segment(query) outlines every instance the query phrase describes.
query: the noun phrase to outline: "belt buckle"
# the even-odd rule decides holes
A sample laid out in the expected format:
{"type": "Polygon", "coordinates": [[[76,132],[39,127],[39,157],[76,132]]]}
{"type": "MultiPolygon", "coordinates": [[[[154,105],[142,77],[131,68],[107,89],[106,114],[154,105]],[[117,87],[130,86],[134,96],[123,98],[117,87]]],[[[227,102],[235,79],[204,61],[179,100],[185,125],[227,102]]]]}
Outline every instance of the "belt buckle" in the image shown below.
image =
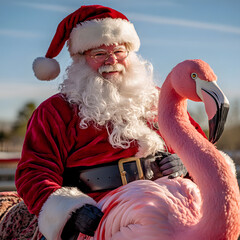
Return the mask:
{"type": "Polygon", "coordinates": [[[138,172],[139,179],[144,179],[144,176],[141,164],[140,159],[135,157],[129,157],[131,158],[126,158],[120,159],[118,162],[118,166],[121,177],[122,183],[124,185],[128,184],[127,183],[126,174],[126,170],[125,172],[123,164],[128,162],[132,162],[135,161],[136,163],[137,168],[138,172]]]}

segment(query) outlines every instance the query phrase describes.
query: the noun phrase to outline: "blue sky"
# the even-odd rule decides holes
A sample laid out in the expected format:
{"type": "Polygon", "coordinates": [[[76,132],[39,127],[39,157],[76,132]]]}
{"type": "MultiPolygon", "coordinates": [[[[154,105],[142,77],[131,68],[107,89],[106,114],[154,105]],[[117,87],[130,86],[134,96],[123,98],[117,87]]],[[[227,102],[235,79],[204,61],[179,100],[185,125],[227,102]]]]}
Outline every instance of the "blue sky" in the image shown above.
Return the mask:
{"type": "Polygon", "coordinates": [[[51,0],[45,1],[23,0],[0,0],[0,102],[0,120],[13,120],[16,116],[18,110],[28,101],[33,101],[37,104],[56,93],[66,67],[71,61],[66,46],[56,58],[61,66],[61,74],[56,80],[49,82],[41,82],[34,77],[31,66],[34,59],[40,56],[44,56],[55,33],[57,26],[64,17],[82,5],[91,4],[99,4],[111,7],[123,13],[133,22],[141,40],[141,47],[139,53],[146,59],[152,62],[155,70],[158,85],[160,86],[167,75],[176,64],[186,59],[201,58],[210,64],[218,76],[220,86],[231,102],[240,98],[240,0],[127,0],[116,1],[112,0],[81,0],[51,0]]]}

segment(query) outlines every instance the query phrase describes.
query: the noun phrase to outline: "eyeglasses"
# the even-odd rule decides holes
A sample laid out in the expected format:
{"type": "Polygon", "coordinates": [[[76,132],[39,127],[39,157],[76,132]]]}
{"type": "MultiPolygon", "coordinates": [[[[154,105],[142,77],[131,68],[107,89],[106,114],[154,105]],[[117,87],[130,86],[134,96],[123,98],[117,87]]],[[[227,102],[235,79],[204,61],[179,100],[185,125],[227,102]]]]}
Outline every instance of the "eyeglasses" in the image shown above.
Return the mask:
{"type": "Polygon", "coordinates": [[[93,50],[88,54],[83,54],[86,55],[87,55],[94,59],[95,62],[100,63],[105,62],[112,54],[116,60],[121,61],[127,58],[127,57],[129,53],[125,48],[116,48],[111,51],[107,51],[103,49],[99,49],[93,50]]]}

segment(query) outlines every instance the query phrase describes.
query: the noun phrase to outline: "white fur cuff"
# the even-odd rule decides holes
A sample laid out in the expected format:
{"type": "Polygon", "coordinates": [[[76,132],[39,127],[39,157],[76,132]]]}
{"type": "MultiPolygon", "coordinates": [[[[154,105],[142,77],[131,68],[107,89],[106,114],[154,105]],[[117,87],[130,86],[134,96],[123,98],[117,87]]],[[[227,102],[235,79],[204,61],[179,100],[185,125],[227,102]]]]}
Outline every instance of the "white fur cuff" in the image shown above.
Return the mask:
{"type": "Polygon", "coordinates": [[[61,238],[60,236],[63,228],[70,217],[72,212],[75,210],[88,203],[89,204],[96,205],[96,202],[91,198],[77,189],[78,188],[69,188],[65,187],[59,189],[50,195],[46,202],[44,204],[40,212],[38,220],[39,229],[41,233],[45,236],[47,240],[60,240],[61,238]]]}

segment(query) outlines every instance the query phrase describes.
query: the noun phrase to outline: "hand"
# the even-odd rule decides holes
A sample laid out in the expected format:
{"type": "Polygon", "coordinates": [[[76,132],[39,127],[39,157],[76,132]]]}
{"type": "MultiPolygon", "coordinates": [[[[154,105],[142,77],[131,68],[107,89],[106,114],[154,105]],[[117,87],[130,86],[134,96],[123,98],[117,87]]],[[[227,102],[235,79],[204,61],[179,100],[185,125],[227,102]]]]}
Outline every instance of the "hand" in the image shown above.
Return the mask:
{"type": "Polygon", "coordinates": [[[175,178],[179,176],[185,177],[187,174],[188,173],[180,158],[179,158],[177,154],[161,153],[160,152],[160,157],[155,160],[157,161],[161,171],[164,176],[168,176],[168,178],[175,178]]]}
{"type": "Polygon", "coordinates": [[[100,221],[103,215],[102,211],[98,208],[94,206],[89,204],[86,204],[74,212],[73,211],[72,215],[66,224],[62,232],[61,236],[62,240],[75,240],[77,239],[80,232],[87,235],[92,236],[94,236],[94,233],[97,228],[100,221]]]}

